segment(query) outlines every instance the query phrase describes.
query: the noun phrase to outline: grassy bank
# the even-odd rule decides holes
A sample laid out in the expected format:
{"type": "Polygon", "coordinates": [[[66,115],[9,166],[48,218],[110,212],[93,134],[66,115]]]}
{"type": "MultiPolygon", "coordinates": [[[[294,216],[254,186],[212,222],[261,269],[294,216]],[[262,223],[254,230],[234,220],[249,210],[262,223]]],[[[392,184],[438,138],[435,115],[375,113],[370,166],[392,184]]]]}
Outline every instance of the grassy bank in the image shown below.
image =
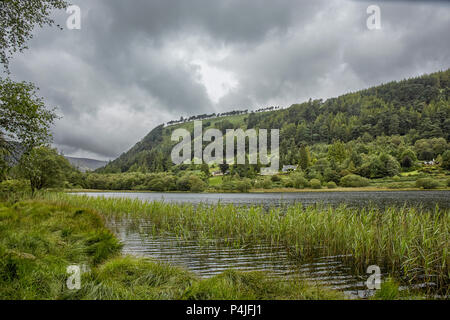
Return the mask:
{"type": "Polygon", "coordinates": [[[55,200],[36,200],[20,201],[16,203],[0,203],[0,299],[332,299],[343,298],[343,294],[299,281],[287,282],[270,279],[261,273],[246,273],[230,270],[209,279],[200,279],[186,270],[157,261],[139,258],[124,257],[119,254],[121,246],[117,239],[104,225],[102,216],[92,209],[86,209],[94,203],[83,202],[81,198],[64,196],[46,195],[55,200]],[[91,270],[82,274],[81,290],[69,290],[66,285],[69,274],[65,271],[69,265],[86,265],[91,270]]]}
{"type": "Polygon", "coordinates": [[[282,214],[278,208],[267,211],[259,207],[242,208],[231,205],[205,206],[182,205],[154,202],[149,203],[131,199],[112,199],[60,194],[46,194],[45,198],[63,204],[67,204],[94,209],[106,216],[148,218],[153,222],[153,233],[170,232],[182,238],[203,239],[226,239],[230,245],[244,245],[248,243],[268,242],[285,245],[293,258],[300,259],[322,255],[339,255],[348,256],[348,261],[355,271],[365,274],[366,267],[373,264],[379,265],[383,272],[394,275],[404,282],[429,281],[438,282],[441,288],[447,288],[449,281],[449,239],[450,211],[437,208],[432,211],[422,211],[416,208],[387,208],[381,212],[378,208],[352,209],[342,206],[334,209],[330,207],[312,207],[304,208],[300,205],[288,206],[282,214]]]}

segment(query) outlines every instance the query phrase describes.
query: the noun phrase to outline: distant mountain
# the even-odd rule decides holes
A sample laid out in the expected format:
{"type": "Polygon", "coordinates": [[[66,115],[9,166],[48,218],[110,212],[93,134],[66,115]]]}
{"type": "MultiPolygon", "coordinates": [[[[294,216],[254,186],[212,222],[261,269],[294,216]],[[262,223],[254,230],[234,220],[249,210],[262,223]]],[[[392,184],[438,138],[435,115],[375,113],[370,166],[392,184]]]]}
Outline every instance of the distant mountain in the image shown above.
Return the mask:
{"type": "Polygon", "coordinates": [[[81,171],[84,172],[89,171],[93,171],[102,167],[103,167],[109,163],[106,161],[94,160],[96,159],[81,158],[71,157],[65,156],[65,157],[73,166],[77,168],[81,171]]]}
{"type": "Polygon", "coordinates": [[[405,136],[408,143],[413,144],[420,139],[443,138],[450,142],[450,69],[446,70],[406,80],[391,82],[326,100],[313,100],[293,105],[287,109],[273,110],[269,108],[266,112],[250,111],[234,112],[232,116],[202,115],[188,118],[187,122],[181,120],[168,122],[168,126],[162,125],[155,128],[145,137],[127,152],[97,171],[103,173],[110,173],[134,171],[153,172],[169,171],[173,165],[170,157],[171,151],[176,142],[171,142],[171,132],[178,128],[184,128],[193,133],[193,122],[189,119],[203,119],[203,129],[214,128],[221,130],[241,128],[255,128],[280,129],[280,166],[298,163],[300,146],[304,145],[313,146],[321,144],[329,144],[336,140],[347,142],[362,139],[366,141],[382,136],[405,136]]]}

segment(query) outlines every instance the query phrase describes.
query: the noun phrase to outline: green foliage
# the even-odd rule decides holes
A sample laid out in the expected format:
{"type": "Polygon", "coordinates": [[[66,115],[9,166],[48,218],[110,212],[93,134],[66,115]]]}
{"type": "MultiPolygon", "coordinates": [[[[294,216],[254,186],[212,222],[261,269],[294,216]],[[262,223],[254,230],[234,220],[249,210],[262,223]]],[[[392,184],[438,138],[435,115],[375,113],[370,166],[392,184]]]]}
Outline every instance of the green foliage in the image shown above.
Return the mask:
{"type": "Polygon", "coordinates": [[[385,300],[395,300],[399,298],[400,297],[399,284],[392,279],[393,278],[388,278],[387,280],[382,282],[381,284],[381,288],[380,289],[376,291],[374,298],[376,299],[385,300]]]}
{"type": "Polygon", "coordinates": [[[423,160],[427,160],[427,161],[431,160],[435,158],[440,154],[444,153],[448,146],[445,138],[434,138],[432,139],[423,139],[416,141],[414,147],[418,155],[418,159],[423,160]]]}
{"type": "Polygon", "coordinates": [[[206,187],[206,185],[198,176],[194,175],[185,175],[178,179],[176,184],[177,186],[177,190],[183,191],[200,192],[204,191],[206,187]]]}
{"type": "Polygon", "coordinates": [[[363,177],[357,175],[351,174],[342,178],[340,182],[340,185],[344,187],[365,187],[369,185],[370,184],[369,180],[363,177]]]}
{"type": "Polygon", "coordinates": [[[63,9],[67,7],[68,3],[64,0],[35,0],[31,1],[11,0],[6,1],[2,1],[0,9],[0,21],[2,21],[0,28],[0,63],[4,65],[6,71],[8,71],[9,61],[13,54],[27,49],[26,42],[33,37],[33,29],[37,26],[41,27],[54,24],[54,20],[49,18],[55,9],[63,9]]]}
{"type": "Polygon", "coordinates": [[[243,179],[236,182],[236,189],[241,192],[248,192],[252,188],[252,184],[250,179],[243,179]]]}
{"type": "Polygon", "coordinates": [[[8,168],[11,164],[11,158],[8,162],[7,157],[14,158],[17,153],[23,152],[27,153],[34,147],[38,146],[51,140],[50,128],[54,121],[57,117],[54,111],[47,109],[41,98],[37,97],[36,90],[37,90],[33,84],[24,82],[16,83],[8,79],[0,79],[0,180],[3,178],[8,168]],[[10,142],[15,141],[16,143],[10,142]]]}
{"type": "MultiPolygon", "coordinates": [[[[280,165],[300,164],[300,169],[306,174],[308,179],[316,178],[325,181],[339,182],[343,170],[373,179],[396,175],[400,169],[400,162],[406,170],[414,169],[416,165],[415,157],[424,158],[436,157],[444,152],[449,137],[450,119],[450,107],[448,100],[450,70],[403,81],[390,83],[324,101],[318,100],[293,105],[286,109],[262,113],[252,113],[247,116],[233,117],[222,117],[215,120],[210,118],[211,127],[222,129],[226,127],[241,128],[280,128],[280,165]],[[328,158],[328,163],[322,160],[328,158]],[[308,171],[312,168],[314,172],[308,171]]],[[[192,132],[193,122],[187,122],[165,128],[161,126],[155,129],[145,138],[129,151],[108,165],[102,172],[128,172],[134,164],[146,168],[150,172],[178,170],[170,165],[170,152],[174,144],[170,139],[171,132],[177,128],[184,128],[192,132]]],[[[240,177],[254,178],[249,170],[237,170],[240,177]]],[[[253,171],[258,173],[260,166],[254,165],[253,171]]]]}
{"type": "Polygon", "coordinates": [[[259,206],[246,207],[227,205],[205,205],[195,206],[191,204],[178,205],[158,202],[144,202],[134,199],[112,199],[60,194],[47,194],[46,198],[66,204],[94,208],[108,217],[115,218],[134,216],[138,219],[144,216],[152,221],[154,235],[170,232],[188,239],[231,239],[230,245],[238,243],[243,246],[267,242],[288,247],[292,256],[302,261],[310,261],[310,257],[340,255],[355,269],[366,275],[367,261],[377,261],[393,274],[401,274],[406,280],[419,279],[426,281],[433,279],[444,286],[448,279],[448,237],[450,222],[450,211],[446,209],[423,210],[411,207],[388,207],[380,209],[373,205],[363,208],[351,208],[346,206],[330,207],[313,205],[305,208],[302,204],[289,206],[281,215],[279,208],[266,209],[259,206]]]}
{"type": "Polygon", "coordinates": [[[309,186],[309,182],[308,181],[304,176],[303,174],[299,173],[292,173],[289,178],[292,182],[293,187],[298,189],[302,189],[307,187],[309,186]]]}
{"type": "Polygon", "coordinates": [[[66,267],[75,263],[86,264],[92,267],[100,262],[117,254],[120,249],[119,241],[105,228],[99,215],[90,210],[69,207],[65,205],[57,205],[40,201],[24,201],[11,205],[0,204],[0,288],[0,299],[56,299],[61,298],[69,292],[65,285],[67,278],[66,267]]]}
{"type": "Polygon", "coordinates": [[[333,181],[331,181],[327,183],[327,188],[329,189],[333,189],[337,188],[337,186],[335,182],[333,181]]]}
{"type": "Polygon", "coordinates": [[[299,158],[300,158],[299,163],[299,167],[304,170],[306,170],[310,165],[310,156],[308,148],[306,145],[302,145],[300,149],[299,158]]]}
{"type": "Polygon", "coordinates": [[[0,183],[0,194],[10,194],[31,191],[29,183],[25,180],[5,180],[0,183]]]}
{"type": "Polygon", "coordinates": [[[320,180],[316,179],[312,179],[309,183],[312,189],[320,189],[322,188],[320,180]]]}
{"type": "Polygon", "coordinates": [[[445,169],[446,170],[450,170],[450,150],[448,150],[444,152],[442,156],[442,160],[441,167],[445,169]]]}
{"type": "Polygon", "coordinates": [[[435,180],[431,178],[421,178],[416,181],[416,187],[426,189],[435,189],[439,188],[440,184],[435,180]]]}
{"type": "Polygon", "coordinates": [[[270,178],[264,177],[265,178],[258,179],[255,184],[255,188],[260,189],[268,189],[272,188],[272,182],[270,178]]]}
{"type": "Polygon", "coordinates": [[[30,184],[32,192],[45,188],[58,187],[62,187],[66,176],[66,173],[72,171],[73,169],[67,159],[57,153],[56,149],[51,149],[47,147],[37,147],[30,151],[30,153],[24,155],[20,161],[19,166],[22,177],[30,181],[30,184]]]}
{"type": "Polygon", "coordinates": [[[121,299],[174,300],[189,299],[287,299],[337,299],[345,297],[340,293],[293,279],[289,282],[280,281],[266,276],[260,272],[247,273],[231,270],[208,279],[200,279],[187,270],[149,259],[118,256],[120,247],[116,238],[105,228],[101,217],[91,210],[75,208],[67,204],[43,201],[24,201],[8,207],[0,202],[0,299],[5,300],[42,299],[56,300],[67,299],[110,300],[121,299]],[[89,269],[82,273],[81,290],[69,290],[66,286],[67,274],[66,267],[73,264],[86,265],[89,269]]]}
{"type": "Polygon", "coordinates": [[[345,145],[342,141],[338,140],[340,141],[336,141],[331,145],[329,146],[328,153],[328,158],[336,163],[342,163],[347,157],[347,151],[345,145]]]}

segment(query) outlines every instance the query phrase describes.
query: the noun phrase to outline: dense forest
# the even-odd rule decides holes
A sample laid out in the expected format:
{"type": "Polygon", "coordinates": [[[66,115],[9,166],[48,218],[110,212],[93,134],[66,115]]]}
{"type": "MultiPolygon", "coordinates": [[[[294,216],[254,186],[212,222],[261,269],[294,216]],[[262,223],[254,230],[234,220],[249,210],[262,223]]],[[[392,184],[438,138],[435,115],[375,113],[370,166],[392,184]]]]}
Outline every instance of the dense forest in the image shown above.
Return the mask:
{"type": "MultiPolygon", "coordinates": [[[[324,101],[320,100],[311,100],[307,102],[293,105],[289,108],[263,113],[249,113],[244,115],[218,118],[204,121],[204,129],[212,127],[222,130],[237,128],[255,128],[280,129],[280,149],[281,165],[300,164],[302,147],[308,147],[313,163],[326,153],[327,159],[340,163],[352,157],[354,167],[366,166],[368,162],[361,159],[365,157],[385,153],[385,158],[394,157],[400,165],[404,161],[406,166],[408,161],[405,157],[409,154],[410,160],[432,160],[447,150],[450,137],[450,106],[449,102],[450,88],[449,84],[450,68],[449,70],[402,81],[389,83],[324,101]],[[328,153],[339,147],[339,143],[343,143],[343,154],[334,159],[330,159],[328,153]]],[[[192,131],[192,122],[169,127],[159,126],[150,132],[141,142],[99,171],[105,173],[134,172],[160,172],[172,170],[173,165],[170,159],[170,153],[175,143],[170,140],[171,131],[182,126],[192,131]]],[[[370,173],[362,174],[370,177],[370,173]]]]}

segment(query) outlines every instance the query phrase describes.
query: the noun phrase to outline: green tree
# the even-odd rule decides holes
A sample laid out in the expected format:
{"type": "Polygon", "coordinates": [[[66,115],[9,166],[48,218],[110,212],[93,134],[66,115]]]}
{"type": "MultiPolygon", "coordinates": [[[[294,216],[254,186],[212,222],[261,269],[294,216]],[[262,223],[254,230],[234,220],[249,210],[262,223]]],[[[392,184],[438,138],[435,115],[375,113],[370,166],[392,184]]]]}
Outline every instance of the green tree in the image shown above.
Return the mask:
{"type": "Polygon", "coordinates": [[[62,187],[67,173],[73,170],[69,162],[62,156],[58,154],[56,150],[43,146],[41,147],[36,147],[22,157],[19,166],[19,171],[22,177],[30,181],[32,193],[36,190],[40,190],[44,188],[57,187],[62,187]]]}
{"type": "Polygon", "coordinates": [[[302,170],[306,170],[310,165],[310,154],[307,146],[306,145],[302,145],[300,148],[299,155],[299,166],[302,170]]]}
{"type": "Polygon", "coordinates": [[[450,150],[448,150],[442,154],[442,160],[441,167],[447,170],[450,170],[450,150]]]}
{"type": "Polygon", "coordinates": [[[205,175],[206,177],[210,177],[210,174],[209,165],[205,163],[204,162],[201,166],[201,170],[205,175]]]}
{"type": "Polygon", "coordinates": [[[336,141],[329,147],[328,152],[328,157],[329,159],[334,161],[339,164],[343,162],[347,157],[347,152],[345,144],[341,141],[336,141]]]}
{"type": "Polygon", "coordinates": [[[5,172],[8,167],[8,163],[4,160],[7,155],[11,156],[17,153],[15,149],[19,148],[23,153],[27,153],[35,147],[45,143],[50,142],[51,138],[50,128],[57,116],[54,111],[47,108],[41,98],[37,97],[34,85],[30,83],[15,83],[8,79],[0,80],[0,155],[3,159],[0,163],[0,172],[5,172]],[[10,142],[15,140],[17,143],[10,142]]]}
{"type": "Polygon", "coordinates": [[[51,13],[56,9],[65,9],[68,5],[67,1],[63,0],[4,0],[0,2],[0,63],[4,65],[5,70],[9,72],[8,68],[10,59],[14,53],[27,49],[26,42],[33,37],[33,29],[37,26],[41,27],[54,24],[54,20],[50,18],[51,13]]]}

